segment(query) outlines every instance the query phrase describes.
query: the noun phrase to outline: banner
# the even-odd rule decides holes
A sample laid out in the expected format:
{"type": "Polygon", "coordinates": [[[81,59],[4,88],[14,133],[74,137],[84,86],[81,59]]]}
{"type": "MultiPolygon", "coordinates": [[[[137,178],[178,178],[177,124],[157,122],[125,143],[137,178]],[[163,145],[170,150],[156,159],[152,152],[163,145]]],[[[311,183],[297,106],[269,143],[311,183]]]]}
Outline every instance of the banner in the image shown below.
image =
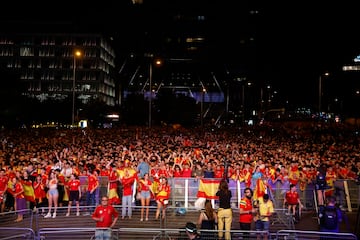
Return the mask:
{"type": "Polygon", "coordinates": [[[218,197],[216,195],[217,190],[218,192],[218,188],[220,181],[220,179],[200,179],[200,181],[197,196],[199,198],[214,199],[218,199],[218,197]]]}

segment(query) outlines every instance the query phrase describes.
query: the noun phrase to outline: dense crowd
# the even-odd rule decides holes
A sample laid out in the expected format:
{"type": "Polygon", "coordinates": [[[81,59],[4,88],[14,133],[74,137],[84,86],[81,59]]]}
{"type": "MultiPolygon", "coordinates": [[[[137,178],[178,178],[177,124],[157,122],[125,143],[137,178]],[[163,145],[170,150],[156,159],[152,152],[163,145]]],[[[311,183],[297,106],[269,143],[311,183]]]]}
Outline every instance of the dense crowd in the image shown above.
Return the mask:
{"type": "MultiPolygon", "coordinates": [[[[360,171],[359,144],[359,136],[354,128],[340,124],[335,125],[314,123],[310,124],[294,123],[293,124],[250,126],[242,128],[212,128],[208,129],[196,128],[187,129],[177,125],[147,128],[143,127],[123,127],[108,129],[51,129],[47,128],[35,129],[1,130],[0,135],[1,142],[0,157],[0,196],[7,192],[16,197],[16,183],[33,186],[38,181],[44,184],[44,191],[48,190],[50,173],[55,173],[60,184],[66,189],[72,176],[87,176],[94,174],[101,176],[110,176],[113,170],[118,173],[114,179],[123,177],[124,169],[131,169],[127,171],[140,180],[148,172],[151,181],[160,182],[161,178],[181,177],[212,178],[226,177],[245,182],[249,186],[258,172],[274,181],[286,180],[302,189],[315,178],[320,165],[327,167],[327,180],[330,186],[332,181],[338,179],[357,179],[360,171]]],[[[12,207],[2,205],[2,212],[5,207],[12,207]]],[[[60,203],[63,196],[59,195],[60,203]]]]}

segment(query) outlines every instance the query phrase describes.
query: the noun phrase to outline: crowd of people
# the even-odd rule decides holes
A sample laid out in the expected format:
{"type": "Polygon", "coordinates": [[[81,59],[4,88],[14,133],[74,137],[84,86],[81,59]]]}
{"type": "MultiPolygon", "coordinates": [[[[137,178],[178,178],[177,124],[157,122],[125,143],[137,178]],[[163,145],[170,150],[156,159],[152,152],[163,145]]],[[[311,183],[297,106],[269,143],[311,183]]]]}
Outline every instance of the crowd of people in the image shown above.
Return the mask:
{"type": "MultiPolygon", "coordinates": [[[[28,129],[8,130],[4,129],[0,131],[1,146],[0,153],[0,191],[1,211],[30,208],[36,210],[46,205],[49,211],[44,216],[55,218],[58,206],[69,206],[66,216],[70,216],[72,203],[76,204],[76,215],[80,215],[80,200],[84,195],[87,207],[86,212],[90,215],[97,205],[95,193],[99,186],[99,176],[108,176],[108,200],[110,205],[122,204],[121,218],[132,217],[131,200],[136,191],[142,205],[140,221],[148,221],[150,199],[154,199],[157,203],[156,219],[163,218],[172,191],[168,183],[168,178],[229,178],[243,182],[249,190],[254,189],[254,182],[259,178],[270,179],[274,182],[287,181],[302,192],[319,174],[319,166],[326,166],[325,178],[327,186],[326,191],[328,195],[332,195],[332,184],[337,179],[358,179],[360,170],[359,146],[359,136],[354,128],[339,124],[335,125],[315,123],[308,125],[300,124],[273,126],[269,125],[253,126],[232,129],[222,128],[203,129],[199,128],[187,128],[167,126],[147,128],[143,127],[122,127],[110,129],[28,129]],[[81,188],[80,177],[86,177],[87,181],[86,189],[81,188]],[[118,191],[121,184],[122,193],[118,191]]],[[[217,213],[225,216],[218,218],[219,224],[227,228],[227,222],[219,222],[231,216],[227,213],[228,205],[222,203],[217,213]]],[[[21,212],[16,221],[22,221],[21,212]]],[[[245,222],[240,226],[247,228],[245,222]]],[[[295,203],[289,202],[289,208],[295,203]]]]}

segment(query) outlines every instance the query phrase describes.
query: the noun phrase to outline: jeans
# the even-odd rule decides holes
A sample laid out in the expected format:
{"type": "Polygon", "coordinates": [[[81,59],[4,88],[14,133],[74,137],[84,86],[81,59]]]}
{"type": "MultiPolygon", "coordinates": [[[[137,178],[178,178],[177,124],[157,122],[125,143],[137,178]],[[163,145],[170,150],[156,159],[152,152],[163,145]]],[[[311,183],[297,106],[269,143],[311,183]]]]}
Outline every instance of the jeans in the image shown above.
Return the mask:
{"type": "Polygon", "coordinates": [[[122,199],[122,217],[125,217],[126,215],[126,211],[127,209],[127,213],[130,218],[132,215],[132,195],[126,195],[128,196],[123,196],[122,199]]]}
{"type": "Polygon", "coordinates": [[[112,233],[111,229],[96,229],[95,232],[95,240],[110,240],[111,238],[111,233],[112,233]]]}
{"type": "MultiPolygon", "coordinates": [[[[96,204],[96,191],[95,191],[92,193],[91,194],[88,190],[86,197],[86,200],[87,206],[95,206],[96,204]]],[[[92,210],[94,208],[90,208],[92,212],[92,210]]]]}

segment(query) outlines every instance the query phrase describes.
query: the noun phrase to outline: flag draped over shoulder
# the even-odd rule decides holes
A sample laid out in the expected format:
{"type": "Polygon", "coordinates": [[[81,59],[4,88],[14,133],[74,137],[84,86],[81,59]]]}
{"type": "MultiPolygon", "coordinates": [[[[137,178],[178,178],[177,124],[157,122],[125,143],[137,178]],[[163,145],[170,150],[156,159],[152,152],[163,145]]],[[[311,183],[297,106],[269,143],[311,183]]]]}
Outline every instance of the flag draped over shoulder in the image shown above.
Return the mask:
{"type": "Polygon", "coordinates": [[[220,179],[200,179],[198,191],[197,196],[199,198],[213,199],[217,199],[216,192],[217,192],[220,181],[220,179]]]}
{"type": "Polygon", "coordinates": [[[266,187],[263,180],[260,178],[256,180],[256,183],[254,193],[254,197],[253,195],[254,200],[258,200],[258,199],[263,197],[265,193],[266,187]]]}

